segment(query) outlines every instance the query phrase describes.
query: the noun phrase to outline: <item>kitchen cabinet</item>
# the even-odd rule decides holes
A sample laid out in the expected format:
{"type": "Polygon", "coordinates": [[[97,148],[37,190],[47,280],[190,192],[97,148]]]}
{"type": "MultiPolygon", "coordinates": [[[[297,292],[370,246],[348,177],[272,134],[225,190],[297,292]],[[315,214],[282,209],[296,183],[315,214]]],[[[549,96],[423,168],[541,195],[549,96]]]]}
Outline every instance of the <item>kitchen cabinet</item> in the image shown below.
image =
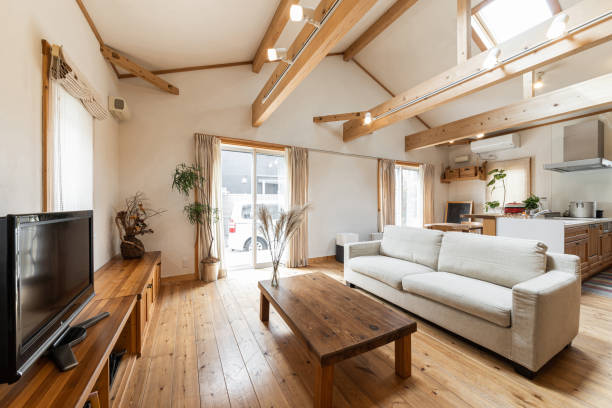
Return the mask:
{"type": "Polygon", "coordinates": [[[604,264],[608,264],[612,263],[612,232],[608,232],[601,235],[600,240],[600,252],[602,261],[604,264]]]}
{"type": "Polygon", "coordinates": [[[589,266],[590,266],[588,253],[589,241],[588,239],[581,239],[565,243],[565,253],[578,256],[580,258],[581,268],[581,274],[583,278],[589,272],[589,266]]]}

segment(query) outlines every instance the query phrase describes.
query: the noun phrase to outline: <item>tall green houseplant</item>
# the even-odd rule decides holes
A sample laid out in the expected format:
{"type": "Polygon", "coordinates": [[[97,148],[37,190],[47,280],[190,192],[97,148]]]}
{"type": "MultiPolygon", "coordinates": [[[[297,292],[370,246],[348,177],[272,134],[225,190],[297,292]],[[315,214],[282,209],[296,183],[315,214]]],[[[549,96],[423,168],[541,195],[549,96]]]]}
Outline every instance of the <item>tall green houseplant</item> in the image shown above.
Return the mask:
{"type": "MultiPolygon", "coordinates": [[[[487,187],[490,188],[491,195],[495,191],[497,187],[501,184],[503,191],[503,201],[501,205],[502,210],[505,206],[506,196],[506,188],[505,179],[508,175],[504,169],[493,169],[488,172],[488,175],[492,176],[492,179],[487,183],[487,187]]],[[[498,200],[491,201],[485,202],[485,209],[487,212],[491,209],[494,209],[500,207],[500,204],[498,200]]]]}
{"type": "Polygon", "coordinates": [[[212,207],[210,203],[210,199],[203,188],[205,181],[201,174],[201,169],[195,164],[188,165],[183,163],[176,166],[173,176],[172,189],[177,191],[182,195],[186,197],[189,201],[184,207],[183,211],[189,222],[193,225],[197,225],[201,226],[208,239],[208,246],[206,250],[206,255],[202,261],[206,264],[216,264],[218,270],[218,259],[212,256],[212,249],[214,240],[213,227],[219,220],[219,212],[218,208],[212,207]],[[195,192],[195,197],[202,197],[201,202],[196,199],[193,203],[189,198],[192,192],[195,192]]]}

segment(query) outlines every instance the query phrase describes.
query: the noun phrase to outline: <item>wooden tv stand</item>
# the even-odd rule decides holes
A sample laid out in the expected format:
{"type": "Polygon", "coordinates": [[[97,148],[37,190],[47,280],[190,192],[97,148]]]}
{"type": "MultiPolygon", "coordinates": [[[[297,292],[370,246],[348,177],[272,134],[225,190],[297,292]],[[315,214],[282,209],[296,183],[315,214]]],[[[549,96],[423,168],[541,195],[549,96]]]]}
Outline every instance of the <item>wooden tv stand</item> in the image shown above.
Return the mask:
{"type": "Polygon", "coordinates": [[[136,360],[140,355],[159,290],[161,267],[161,252],[149,252],[140,260],[124,260],[116,256],[95,273],[94,284],[96,295],[75,320],[75,324],[105,311],[111,315],[87,330],[87,338],[72,349],[79,362],[78,366],[67,372],[60,372],[47,357],[41,357],[26,373],[23,378],[11,385],[0,385],[0,407],[47,407],[56,406],[81,408],[90,399],[93,407],[110,408],[125,395],[127,383],[133,370],[136,360]],[[112,351],[128,350],[122,359],[112,386],[109,383],[109,357],[112,351]]]}

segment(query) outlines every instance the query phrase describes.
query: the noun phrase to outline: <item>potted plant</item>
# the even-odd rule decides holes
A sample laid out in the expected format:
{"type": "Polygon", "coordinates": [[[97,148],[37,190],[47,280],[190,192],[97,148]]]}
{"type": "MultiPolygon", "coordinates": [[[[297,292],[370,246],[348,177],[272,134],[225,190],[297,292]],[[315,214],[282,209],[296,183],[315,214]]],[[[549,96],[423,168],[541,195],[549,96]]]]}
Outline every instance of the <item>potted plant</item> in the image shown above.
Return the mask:
{"type": "Polygon", "coordinates": [[[495,191],[496,187],[501,183],[503,190],[503,201],[500,206],[499,200],[485,202],[485,209],[487,213],[491,209],[501,208],[502,210],[505,206],[506,194],[506,188],[505,179],[507,175],[504,169],[493,169],[488,172],[488,175],[493,177],[487,184],[487,187],[491,189],[491,194],[495,191]]]}
{"type": "Polygon", "coordinates": [[[125,208],[116,213],[115,220],[118,230],[121,243],[120,248],[122,257],[125,259],[141,258],[145,252],[144,244],[136,236],[155,232],[146,224],[148,219],[164,212],[164,210],[153,210],[146,207],[147,200],[143,193],[138,192],[125,200],[125,208]]]}
{"type": "Polygon", "coordinates": [[[200,262],[200,276],[207,282],[213,281],[217,279],[219,268],[219,259],[211,255],[212,251],[214,239],[213,227],[219,220],[218,208],[211,207],[208,195],[203,188],[205,181],[201,174],[201,170],[196,164],[188,165],[182,163],[176,166],[173,176],[172,189],[177,191],[188,198],[191,192],[195,192],[195,197],[202,197],[202,203],[197,199],[193,202],[189,202],[184,206],[183,211],[186,216],[188,221],[193,225],[197,225],[202,227],[204,233],[208,239],[208,244],[204,257],[200,262]]]}
{"type": "Polygon", "coordinates": [[[537,196],[533,194],[532,194],[522,202],[525,204],[525,209],[529,215],[535,212],[539,209],[541,204],[540,201],[540,197],[537,196]]]}
{"type": "Polygon", "coordinates": [[[273,271],[271,285],[278,288],[279,280],[279,273],[278,269],[286,246],[295,232],[303,225],[306,213],[310,207],[310,204],[300,206],[295,206],[287,212],[281,210],[278,218],[275,222],[270,211],[264,204],[258,209],[257,216],[259,223],[259,230],[264,238],[268,243],[268,247],[271,255],[273,271]]]}

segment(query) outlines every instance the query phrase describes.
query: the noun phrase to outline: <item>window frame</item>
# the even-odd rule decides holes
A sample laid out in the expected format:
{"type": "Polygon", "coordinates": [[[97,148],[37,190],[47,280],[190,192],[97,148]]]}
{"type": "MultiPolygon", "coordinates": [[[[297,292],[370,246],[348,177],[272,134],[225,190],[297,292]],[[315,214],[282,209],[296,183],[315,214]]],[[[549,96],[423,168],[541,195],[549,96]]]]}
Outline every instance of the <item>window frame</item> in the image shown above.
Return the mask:
{"type": "MultiPolygon", "coordinates": [[[[403,162],[399,162],[395,161],[395,170],[409,169],[416,172],[418,179],[418,183],[417,190],[420,190],[419,195],[417,198],[417,218],[421,218],[418,226],[422,227],[424,222],[423,215],[423,197],[424,187],[422,182],[421,167],[418,163],[403,162]],[[419,197],[421,202],[419,205],[419,197]]],[[[396,178],[395,183],[396,183],[395,206],[396,215],[395,220],[395,225],[404,226],[401,219],[401,215],[399,220],[397,217],[398,209],[398,205],[401,204],[401,198],[399,204],[398,202],[398,195],[397,197],[398,186],[401,181],[396,178]]],[[[413,225],[405,224],[405,226],[415,226],[413,225]]],[[[401,210],[399,210],[400,216],[401,214],[401,210]]]]}

